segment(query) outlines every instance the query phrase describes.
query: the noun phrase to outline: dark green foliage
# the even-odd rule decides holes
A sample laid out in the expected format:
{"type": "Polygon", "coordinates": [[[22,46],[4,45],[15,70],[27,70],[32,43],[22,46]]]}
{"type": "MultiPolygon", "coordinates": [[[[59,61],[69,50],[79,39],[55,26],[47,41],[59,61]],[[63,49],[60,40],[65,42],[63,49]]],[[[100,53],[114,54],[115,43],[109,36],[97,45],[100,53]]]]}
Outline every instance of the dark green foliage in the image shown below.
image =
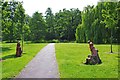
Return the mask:
{"type": "Polygon", "coordinates": [[[52,12],[51,8],[47,8],[46,13],[45,11],[46,15],[45,18],[47,27],[46,30],[47,31],[46,35],[45,39],[46,37],[46,40],[51,40],[55,38],[55,28],[54,24],[55,26],[54,16],[52,12]]]}
{"type": "Polygon", "coordinates": [[[58,39],[59,40],[66,40],[70,41],[75,40],[75,31],[79,23],[80,24],[81,22],[81,11],[78,10],[80,9],[72,9],[68,10],[64,9],[61,11],[61,10],[57,13],[54,14],[56,15],[53,15],[52,10],[51,8],[48,8],[46,12],[45,20],[46,20],[47,27],[46,31],[47,30],[46,36],[46,40],[58,39]]]}
{"type": "Polygon", "coordinates": [[[117,25],[119,20],[118,19],[120,18],[116,17],[120,14],[118,12],[117,14],[119,7],[118,2],[99,2],[96,7],[88,5],[89,6],[85,7],[82,13],[82,24],[78,26],[78,28],[76,30],[76,42],[85,42],[85,41],[90,39],[91,40],[95,43],[112,43],[110,42],[117,43],[118,41],[116,32],[116,30],[118,34],[118,25],[117,25]]]}
{"type": "Polygon", "coordinates": [[[63,41],[64,40],[71,41],[75,40],[75,34],[77,26],[81,23],[81,11],[78,10],[80,9],[72,9],[68,10],[64,9],[61,11],[61,10],[57,13],[55,15],[55,23],[56,21],[55,28],[56,33],[55,31],[56,37],[58,40],[62,40],[63,41]]]}
{"type": "Polygon", "coordinates": [[[61,11],[61,10],[57,13],[55,13],[55,16],[52,12],[52,10],[51,8],[47,8],[46,12],[46,16],[44,16],[40,13],[39,12],[35,12],[31,18],[29,15],[25,14],[24,9],[21,2],[13,1],[6,1],[2,3],[2,35],[3,33],[2,39],[5,40],[10,41],[8,42],[13,42],[18,39],[20,40],[20,39],[28,41],[37,42],[43,42],[48,40],[48,42],[54,40],[58,40],[62,42],[71,41],[75,41],[75,35],[76,29],[79,24],[81,24],[81,11],[78,9],[72,9],[68,10],[64,9],[61,11]],[[12,6],[14,6],[14,10],[11,14],[11,10],[8,9],[12,6]],[[10,3],[9,5],[7,4],[10,3]]]}
{"type": "Polygon", "coordinates": [[[47,8],[46,13],[45,11],[46,16],[44,16],[40,13],[39,12],[35,12],[32,17],[26,14],[21,2],[16,1],[12,0],[13,1],[1,1],[2,9],[2,18],[1,22],[2,24],[2,37],[0,37],[1,39],[6,41],[13,42],[17,40],[18,39],[23,39],[27,41],[38,42],[44,42],[55,40],[57,40],[61,42],[65,42],[74,41],[76,40],[76,42],[85,42],[90,39],[91,40],[95,43],[99,43],[97,44],[104,43],[117,43],[120,41],[119,38],[120,26],[119,28],[120,20],[120,2],[100,2],[96,5],[98,6],[93,6],[87,5],[89,6],[85,7],[83,11],[78,10],[80,9],[75,9],[73,8],[69,10],[65,9],[65,8],[54,14],[53,15],[52,10],[51,8],[47,8]]]}
{"type": "Polygon", "coordinates": [[[41,13],[37,12],[35,12],[32,17],[30,23],[30,29],[31,33],[30,37],[31,35],[31,40],[34,42],[40,42],[41,39],[42,41],[45,37],[45,35],[46,31],[45,33],[46,25],[41,13]]]}
{"type": "Polygon", "coordinates": [[[116,33],[114,34],[117,34],[116,37],[119,44],[120,44],[120,0],[117,4],[117,10],[116,8],[117,12],[117,20],[118,20],[116,29],[116,33]]]}
{"type": "Polygon", "coordinates": [[[13,1],[8,1],[8,2],[6,1],[2,1],[2,36],[3,34],[2,39],[4,40],[8,40],[9,42],[13,42],[18,39],[21,39],[22,37],[24,23],[25,15],[25,11],[23,7],[22,6],[22,2],[20,2],[12,0],[13,1]]]}

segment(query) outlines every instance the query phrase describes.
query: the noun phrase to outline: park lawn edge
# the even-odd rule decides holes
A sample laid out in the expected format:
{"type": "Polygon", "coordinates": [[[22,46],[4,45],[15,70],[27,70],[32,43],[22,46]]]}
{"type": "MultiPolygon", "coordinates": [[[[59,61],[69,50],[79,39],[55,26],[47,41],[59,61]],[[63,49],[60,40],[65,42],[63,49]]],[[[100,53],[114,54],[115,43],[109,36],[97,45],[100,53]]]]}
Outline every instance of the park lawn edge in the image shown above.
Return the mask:
{"type": "MultiPolygon", "coordinates": [[[[113,54],[109,54],[109,51],[110,45],[100,44],[102,45],[95,45],[95,47],[99,50],[99,54],[101,59],[103,63],[99,65],[86,65],[82,63],[84,63],[87,56],[90,52],[89,49],[88,44],[80,43],[64,43],[66,44],[60,43],[58,43],[55,45],[56,49],[56,57],[58,64],[58,66],[60,74],[60,78],[118,78],[118,55],[117,53],[113,54]],[[92,76],[92,73],[96,73],[94,74],[92,76]]],[[[114,52],[118,52],[118,45],[113,45],[113,50],[114,52]]]]}
{"type": "Polygon", "coordinates": [[[3,59],[2,66],[2,78],[13,78],[17,76],[21,71],[21,70],[25,68],[25,67],[37,54],[40,50],[48,44],[49,43],[36,43],[28,44],[24,44],[24,51],[21,57],[15,57],[15,50],[16,44],[14,43],[5,44],[7,43],[3,44],[2,43],[2,48],[7,47],[11,49],[9,50],[4,52],[4,51],[1,53],[6,55],[2,55],[2,58],[6,59],[4,61],[3,59]],[[11,52],[10,53],[10,54],[7,53],[11,52]]]}

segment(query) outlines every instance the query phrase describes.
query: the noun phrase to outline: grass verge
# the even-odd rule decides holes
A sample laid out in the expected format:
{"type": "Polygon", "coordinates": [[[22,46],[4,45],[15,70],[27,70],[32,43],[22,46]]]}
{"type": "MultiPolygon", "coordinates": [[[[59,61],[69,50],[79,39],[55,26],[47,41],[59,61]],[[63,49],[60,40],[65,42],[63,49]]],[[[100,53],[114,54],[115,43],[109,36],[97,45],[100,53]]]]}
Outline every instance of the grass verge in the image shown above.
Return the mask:
{"type": "Polygon", "coordinates": [[[99,51],[99,55],[103,63],[98,65],[86,65],[82,63],[85,62],[86,57],[91,53],[89,50],[88,44],[68,43],[64,44],[60,43],[58,43],[55,45],[56,49],[56,56],[59,68],[60,76],[60,78],[117,78],[118,76],[118,52],[117,54],[118,50],[118,46],[117,45],[113,45],[113,51],[117,53],[110,54],[109,51],[110,53],[110,45],[95,45],[95,46],[99,51]]]}
{"type": "Polygon", "coordinates": [[[2,62],[2,78],[12,78],[19,74],[19,73],[25,66],[26,65],[27,65],[30,60],[31,62],[31,60],[43,47],[47,45],[47,43],[38,43],[34,44],[36,43],[28,44],[24,44],[24,51],[22,55],[22,57],[15,57],[16,51],[16,43],[3,43],[2,46],[2,53],[1,51],[2,55],[0,55],[0,58],[2,58],[2,61],[0,63],[2,62]]]}

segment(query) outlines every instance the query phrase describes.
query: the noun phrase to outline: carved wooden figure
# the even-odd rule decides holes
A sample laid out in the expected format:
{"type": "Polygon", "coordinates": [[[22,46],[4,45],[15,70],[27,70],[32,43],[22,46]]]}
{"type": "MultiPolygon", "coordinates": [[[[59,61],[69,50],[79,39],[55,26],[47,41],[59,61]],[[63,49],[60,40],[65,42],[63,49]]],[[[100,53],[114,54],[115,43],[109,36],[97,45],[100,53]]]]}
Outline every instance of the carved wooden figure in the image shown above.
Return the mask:
{"type": "Polygon", "coordinates": [[[19,57],[21,56],[22,52],[19,40],[16,47],[16,56],[19,57]]]}

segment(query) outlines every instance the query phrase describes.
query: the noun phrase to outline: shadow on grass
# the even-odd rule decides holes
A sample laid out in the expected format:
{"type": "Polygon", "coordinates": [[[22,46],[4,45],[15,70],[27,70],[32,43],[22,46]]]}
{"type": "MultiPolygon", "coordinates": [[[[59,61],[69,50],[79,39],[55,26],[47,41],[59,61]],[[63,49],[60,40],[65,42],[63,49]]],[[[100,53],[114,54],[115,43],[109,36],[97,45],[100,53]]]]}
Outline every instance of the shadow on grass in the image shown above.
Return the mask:
{"type": "MultiPolygon", "coordinates": [[[[4,60],[12,58],[20,58],[15,56],[17,55],[15,54],[10,54],[12,55],[7,55],[3,57],[2,56],[2,60],[4,60]]],[[[27,54],[25,52],[21,54],[27,54]]]]}
{"type": "Polygon", "coordinates": [[[16,54],[11,54],[13,55],[9,55],[2,57],[2,60],[4,60],[12,58],[18,58],[14,55],[16,54]]]}
{"type": "Polygon", "coordinates": [[[115,57],[120,58],[119,54],[118,56],[115,57]]]}
{"type": "Polygon", "coordinates": [[[5,52],[11,50],[13,50],[9,48],[11,47],[0,47],[0,49],[3,49],[1,50],[0,51],[0,53],[5,52]]]}

